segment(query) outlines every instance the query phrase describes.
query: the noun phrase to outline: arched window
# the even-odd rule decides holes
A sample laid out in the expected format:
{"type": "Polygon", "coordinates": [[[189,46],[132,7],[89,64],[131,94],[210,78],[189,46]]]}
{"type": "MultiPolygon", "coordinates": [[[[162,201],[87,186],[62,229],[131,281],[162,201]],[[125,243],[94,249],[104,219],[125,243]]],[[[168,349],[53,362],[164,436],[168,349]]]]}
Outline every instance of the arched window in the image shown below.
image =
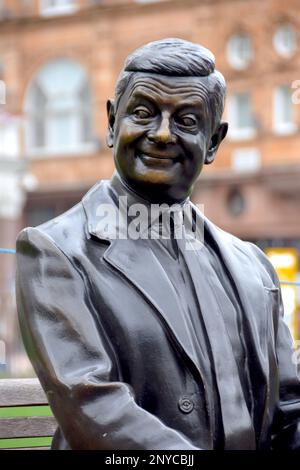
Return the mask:
{"type": "Polygon", "coordinates": [[[297,132],[297,126],[295,122],[294,107],[292,97],[292,90],[290,84],[285,84],[276,87],[273,92],[273,127],[274,131],[278,134],[291,134],[297,132]]]}
{"type": "Polygon", "coordinates": [[[90,148],[93,141],[92,116],[92,101],[91,92],[86,72],[79,64],[69,59],[58,59],[45,64],[32,81],[29,86],[25,102],[26,126],[26,144],[28,152],[37,153],[79,152],[90,148]]]}
{"type": "Polygon", "coordinates": [[[292,24],[286,23],[280,25],[275,32],[273,39],[273,44],[276,50],[279,55],[285,58],[289,58],[296,52],[297,46],[297,34],[296,30],[292,24]]]}
{"type": "Polygon", "coordinates": [[[253,57],[252,41],[249,35],[245,33],[235,34],[235,35],[231,36],[227,44],[227,58],[229,63],[234,69],[238,70],[242,70],[248,67],[253,57]]]}

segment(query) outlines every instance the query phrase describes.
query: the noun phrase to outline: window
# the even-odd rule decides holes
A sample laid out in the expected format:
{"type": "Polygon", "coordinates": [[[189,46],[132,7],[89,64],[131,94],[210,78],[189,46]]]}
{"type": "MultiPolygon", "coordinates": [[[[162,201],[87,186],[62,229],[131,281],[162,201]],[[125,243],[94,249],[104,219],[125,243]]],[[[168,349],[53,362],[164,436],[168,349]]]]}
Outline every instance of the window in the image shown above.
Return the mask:
{"type": "Polygon", "coordinates": [[[45,206],[47,207],[35,208],[34,208],[29,211],[27,211],[26,216],[26,226],[27,224],[31,227],[34,227],[52,219],[55,217],[55,211],[53,207],[49,207],[45,206]]]}
{"type": "Polygon", "coordinates": [[[254,137],[255,133],[252,110],[251,97],[248,92],[239,92],[229,97],[228,104],[229,137],[233,139],[246,139],[254,137]]]}
{"type": "Polygon", "coordinates": [[[0,105],[6,104],[6,85],[0,73],[0,105]]]}
{"type": "Polygon", "coordinates": [[[47,191],[38,189],[38,186],[30,190],[27,194],[26,203],[24,209],[24,226],[36,226],[56,217],[68,210],[80,201],[87,189],[86,187],[80,190],[51,190],[47,191]]]}
{"type": "Polygon", "coordinates": [[[80,65],[68,59],[59,59],[45,65],[31,83],[28,90],[25,103],[26,125],[26,147],[31,154],[40,153],[81,152],[91,146],[93,140],[92,129],[92,103],[91,92],[86,73],[80,65]]]}
{"type": "Polygon", "coordinates": [[[241,148],[235,150],[232,155],[231,164],[233,169],[237,172],[251,172],[256,171],[260,168],[261,164],[261,156],[259,151],[255,148],[241,148]]]}
{"type": "Polygon", "coordinates": [[[0,59],[0,79],[4,80],[2,79],[4,79],[5,71],[5,63],[3,58],[1,56],[0,59]]]}
{"type": "Polygon", "coordinates": [[[238,188],[231,188],[227,196],[227,209],[231,216],[236,217],[240,216],[245,212],[246,206],[246,201],[240,189],[238,188]]]}
{"type": "Polygon", "coordinates": [[[0,158],[10,158],[14,159],[19,157],[20,153],[20,131],[19,120],[15,117],[7,113],[0,113],[0,158]]]}
{"type": "Polygon", "coordinates": [[[273,40],[273,44],[275,49],[280,56],[288,58],[292,56],[295,52],[297,47],[297,43],[296,32],[293,26],[289,24],[284,24],[279,26],[274,35],[273,40]]]}
{"type": "Polygon", "coordinates": [[[292,133],[296,131],[296,126],[294,122],[293,109],[292,95],[292,91],[289,85],[283,85],[278,87],[274,89],[273,104],[273,127],[275,132],[281,134],[288,134],[292,133]]]}
{"type": "Polygon", "coordinates": [[[40,0],[40,10],[42,15],[57,15],[73,13],[77,8],[76,1],[74,0],[40,0]]]}
{"type": "Polygon", "coordinates": [[[237,70],[241,70],[246,68],[249,64],[251,60],[253,55],[251,38],[246,34],[237,34],[231,37],[228,42],[227,47],[227,58],[230,65],[237,70]]]}

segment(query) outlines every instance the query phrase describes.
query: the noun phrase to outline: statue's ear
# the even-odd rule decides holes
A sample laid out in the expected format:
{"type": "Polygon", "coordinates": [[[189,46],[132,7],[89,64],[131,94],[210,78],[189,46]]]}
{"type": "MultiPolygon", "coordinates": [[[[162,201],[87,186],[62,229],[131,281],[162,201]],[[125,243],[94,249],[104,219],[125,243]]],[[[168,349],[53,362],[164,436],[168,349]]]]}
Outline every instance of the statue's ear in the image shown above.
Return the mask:
{"type": "Polygon", "coordinates": [[[210,146],[207,152],[205,159],[205,164],[209,164],[213,162],[215,158],[216,154],[217,151],[220,144],[225,137],[227,133],[228,129],[228,123],[224,122],[222,122],[219,126],[218,128],[211,138],[210,146]]]}
{"type": "Polygon", "coordinates": [[[108,147],[113,148],[114,134],[115,115],[115,111],[114,100],[108,100],[107,102],[107,106],[108,126],[107,137],[106,139],[108,147]]]}

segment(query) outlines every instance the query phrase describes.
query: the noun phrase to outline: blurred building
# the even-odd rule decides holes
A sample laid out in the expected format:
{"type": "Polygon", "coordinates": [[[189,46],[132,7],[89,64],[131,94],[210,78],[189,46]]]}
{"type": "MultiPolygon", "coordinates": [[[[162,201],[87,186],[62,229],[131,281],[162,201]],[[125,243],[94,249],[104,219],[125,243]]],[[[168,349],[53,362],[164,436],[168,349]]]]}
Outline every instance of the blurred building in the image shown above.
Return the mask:
{"type": "MultiPolygon", "coordinates": [[[[75,204],[98,179],[110,177],[114,168],[111,152],[106,149],[106,99],[113,96],[115,80],[127,54],[144,43],[164,37],[178,37],[201,43],[214,52],[218,67],[228,82],[228,98],[224,117],[230,124],[229,136],[221,146],[216,162],[205,170],[195,187],[194,200],[204,204],[206,214],[221,227],[243,238],[256,242],[263,248],[270,246],[286,246],[296,248],[300,253],[300,37],[300,12],[298,0],[139,0],[0,0],[0,247],[13,248],[17,232],[24,226],[33,226],[53,217],[75,204]]],[[[2,254],[1,258],[0,285],[0,339],[6,339],[11,372],[18,375],[16,356],[23,357],[15,335],[16,324],[13,298],[14,256],[2,254]]]]}

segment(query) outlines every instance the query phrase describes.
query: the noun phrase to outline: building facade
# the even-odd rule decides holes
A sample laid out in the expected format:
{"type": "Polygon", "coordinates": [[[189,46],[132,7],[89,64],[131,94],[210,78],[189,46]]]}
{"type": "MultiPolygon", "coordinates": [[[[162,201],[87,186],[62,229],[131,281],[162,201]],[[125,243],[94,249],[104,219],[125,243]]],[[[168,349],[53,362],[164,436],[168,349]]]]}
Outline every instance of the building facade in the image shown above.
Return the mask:
{"type": "MultiPolygon", "coordinates": [[[[224,75],[229,86],[224,119],[229,122],[229,132],[213,165],[207,166],[196,184],[192,199],[203,204],[205,213],[218,225],[242,238],[256,242],[263,248],[270,246],[292,246],[300,252],[300,37],[300,12],[298,0],[199,0],[0,0],[0,247],[13,249],[17,232],[26,225],[34,226],[57,215],[73,205],[99,179],[110,177],[114,167],[111,153],[106,147],[106,100],[114,95],[114,85],[124,59],[135,48],[147,42],[165,37],[177,37],[201,43],[213,51],[218,68],[224,75]]],[[[17,345],[15,310],[13,299],[14,256],[1,254],[0,297],[1,316],[0,337],[5,339],[10,372],[17,376],[24,367],[22,351],[17,345]]]]}

